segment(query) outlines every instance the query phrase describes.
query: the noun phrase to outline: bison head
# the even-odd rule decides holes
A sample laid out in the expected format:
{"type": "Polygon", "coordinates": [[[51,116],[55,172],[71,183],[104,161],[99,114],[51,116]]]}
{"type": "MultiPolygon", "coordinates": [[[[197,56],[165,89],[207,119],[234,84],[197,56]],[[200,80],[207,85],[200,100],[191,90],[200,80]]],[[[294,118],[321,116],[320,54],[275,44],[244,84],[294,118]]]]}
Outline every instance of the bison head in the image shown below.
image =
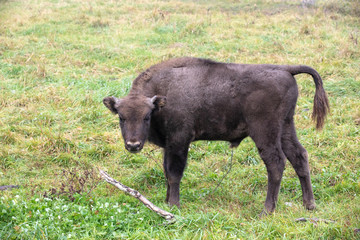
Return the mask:
{"type": "Polygon", "coordinates": [[[132,153],[136,153],[140,151],[143,147],[148,135],[152,113],[156,110],[161,109],[166,103],[166,97],[162,96],[155,96],[151,98],[146,97],[141,95],[129,95],[124,98],[120,99],[115,97],[107,97],[103,99],[103,102],[106,107],[111,110],[114,114],[118,114],[120,122],[120,126],[122,134],[125,144],[125,148],[132,153]]]}

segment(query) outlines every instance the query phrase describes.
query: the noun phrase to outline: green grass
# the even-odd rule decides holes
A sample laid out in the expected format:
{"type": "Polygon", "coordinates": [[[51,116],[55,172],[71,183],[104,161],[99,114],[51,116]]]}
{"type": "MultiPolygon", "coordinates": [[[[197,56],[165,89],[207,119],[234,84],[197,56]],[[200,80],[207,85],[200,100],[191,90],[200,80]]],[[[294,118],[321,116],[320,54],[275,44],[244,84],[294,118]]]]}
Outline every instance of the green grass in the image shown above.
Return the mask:
{"type": "Polygon", "coordinates": [[[316,1],[316,5],[308,8],[302,6],[300,1],[271,1],[267,0],[225,1],[157,1],[143,0],[137,1],[13,0],[0,0],[0,185],[21,185],[19,189],[0,191],[0,239],[280,239],[355,239],[360,237],[354,230],[360,228],[360,47],[360,4],[357,0],[335,1],[316,1]],[[248,138],[235,150],[232,169],[215,193],[213,190],[228,168],[231,151],[225,142],[196,142],[191,145],[188,165],[181,186],[182,209],[170,209],[164,202],[166,192],[165,179],[162,170],[162,149],[148,144],[140,154],[128,154],[124,148],[117,120],[102,104],[103,97],[111,95],[122,97],[127,94],[135,77],[144,69],[163,60],[180,56],[204,57],[226,62],[290,64],[307,64],[318,70],[323,79],[331,106],[331,113],[322,132],[315,131],[310,115],[313,103],[314,85],[310,76],[297,75],[300,93],[295,119],[300,140],[309,153],[312,179],[317,208],[314,212],[303,209],[300,183],[289,163],[285,170],[276,213],[259,219],[266,195],[267,177],[265,168],[252,141],[248,138]],[[90,194],[75,194],[73,201],[64,195],[54,199],[41,196],[52,188],[61,189],[61,184],[72,185],[60,173],[64,170],[83,172],[100,166],[119,181],[138,190],[157,205],[176,214],[178,221],[172,225],[162,225],[164,220],[146,208],[135,199],[104,183],[100,183],[90,194]],[[301,217],[335,220],[331,223],[294,222],[301,217]]]}

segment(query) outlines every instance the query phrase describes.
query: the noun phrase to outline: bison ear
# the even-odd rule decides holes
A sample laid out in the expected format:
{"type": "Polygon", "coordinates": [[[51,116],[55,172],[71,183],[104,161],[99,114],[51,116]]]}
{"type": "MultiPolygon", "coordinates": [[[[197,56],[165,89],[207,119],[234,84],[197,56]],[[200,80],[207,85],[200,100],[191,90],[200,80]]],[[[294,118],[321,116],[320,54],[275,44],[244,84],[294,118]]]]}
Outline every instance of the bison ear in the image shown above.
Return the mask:
{"type": "Polygon", "coordinates": [[[151,98],[151,101],[154,105],[156,110],[157,109],[159,110],[166,105],[166,97],[164,96],[155,95],[155,96],[151,98]]]}
{"type": "Polygon", "coordinates": [[[103,99],[103,102],[106,107],[113,113],[115,114],[119,113],[117,111],[117,107],[120,105],[121,99],[119,99],[115,97],[107,97],[103,99]]]}

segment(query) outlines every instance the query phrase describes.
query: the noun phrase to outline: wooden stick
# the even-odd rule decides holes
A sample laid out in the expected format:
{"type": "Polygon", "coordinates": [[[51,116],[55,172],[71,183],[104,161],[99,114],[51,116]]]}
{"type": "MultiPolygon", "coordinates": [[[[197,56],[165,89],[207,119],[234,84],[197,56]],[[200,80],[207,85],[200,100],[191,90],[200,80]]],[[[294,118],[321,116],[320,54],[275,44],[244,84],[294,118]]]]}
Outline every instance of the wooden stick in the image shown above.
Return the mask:
{"type": "Polygon", "coordinates": [[[101,177],[106,181],[111,184],[123,191],[136,198],[142,202],[146,207],[155,212],[159,215],[172,223],[176,221],[175,216],[172,214],[156,206],[141,194],[137,191],[131,188],[126,186],[119,182],[109,176],[106,172],[99,169],[101,177]]]}

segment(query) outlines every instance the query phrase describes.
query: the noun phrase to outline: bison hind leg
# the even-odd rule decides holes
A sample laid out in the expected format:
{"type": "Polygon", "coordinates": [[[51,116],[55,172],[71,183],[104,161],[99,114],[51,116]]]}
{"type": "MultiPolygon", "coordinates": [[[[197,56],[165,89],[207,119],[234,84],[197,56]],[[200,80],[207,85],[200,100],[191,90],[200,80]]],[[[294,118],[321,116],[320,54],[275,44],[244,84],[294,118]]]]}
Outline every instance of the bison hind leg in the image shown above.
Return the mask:
{"type": "Polygon", "coordinates": [[[282,137],[281,142],[282,140],[282,147],[285,154],[295,170],[299,178],[301,184],[303,196],[303,204],[308,210],[312,210],[316,207],[312,188],[311,183],[309,167],[308,156],[307,152],[304,147],[300,143],[296,135],[296,132],[293,120],[292,118],[284,124],[282,137]]]}
{"type": "Polygon", "coordinates": [[[258,121],[252,124],[250,131],[250,136],[255,143],[259,153],[264,163],[265,163],[268,175],[268,185],[267,194],[265,202],[265,208],[262,215],[273,212],[275,210],[282,177],[285,166],[285,160],[286,158],[281,146],[281,128],[277,118],[270,120],[258,121]]]}

